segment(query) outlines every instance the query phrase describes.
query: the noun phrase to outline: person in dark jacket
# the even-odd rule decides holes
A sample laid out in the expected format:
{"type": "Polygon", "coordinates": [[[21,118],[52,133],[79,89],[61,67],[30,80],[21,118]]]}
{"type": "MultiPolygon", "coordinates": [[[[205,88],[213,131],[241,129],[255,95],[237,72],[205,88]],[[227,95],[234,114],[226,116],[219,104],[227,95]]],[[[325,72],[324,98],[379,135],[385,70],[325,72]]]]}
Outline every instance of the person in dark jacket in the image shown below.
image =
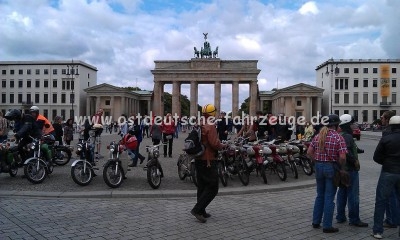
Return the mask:
{"type": "Polygon", "coordinates": [[[220,141],[227,140],[228,134],[228,123],[226,117],[226,113],[222,111],[221,111],[219,120],[218,120],[217,124],[217,128],[218,136],[220,141]]]}
{"type": "Polygon", "coordinates": [[[344,139],[346,143],[347,149],[345,170],[349,173],[350,177],[350,187],[344,187],[338,189],[337,196],[337,212],[336,219],[338,223],[343,223],[347,221],[346,216],[345,210],[348,205],[348,211],[349,225],[359,227],[368,227],[368,224],[360,220],[359,211],[359,172],[360,166],[359,164],[357,146],[352,135],[351,124],[355,123],[352,116],[348,114],[344,114],[340,116],[340,124],[339,124],[341,131],[340,133],[344,139]]]}
{"type": "Polygon", "coordinates": [[[56,116],[53,123],[54,132],[55,140],[58,141],[59,145],[63,145],[63,132],[62,121],[62,117],[58,116],[56,116]]]}
{"type": "Polygon", "coordinates": [[[374,153],[373,160],[378,164],[382,165],[382,169],[380,175],[376,189],[375,207],[374,214],[373,236],[378,239],[382,238],[383,230],[383,223],[385,210],[385,206],[390,196],[391,192],[395,189],[398,199],[400,199],[400,128],[400,116],[394,116],[389,119],[389,124],[391,128],[391,132],[383,136],[379,142],[374,153]]]}

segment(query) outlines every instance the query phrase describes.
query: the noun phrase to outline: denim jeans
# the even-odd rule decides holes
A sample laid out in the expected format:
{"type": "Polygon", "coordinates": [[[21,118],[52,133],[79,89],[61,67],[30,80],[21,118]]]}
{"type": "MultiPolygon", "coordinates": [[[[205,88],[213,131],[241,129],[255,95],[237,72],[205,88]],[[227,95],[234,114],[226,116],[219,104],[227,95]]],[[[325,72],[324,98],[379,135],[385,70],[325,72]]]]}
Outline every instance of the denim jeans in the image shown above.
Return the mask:
{"type": "Polygon", "coordinates": [[[345,209],[347,204],[348,208],[348,215],[350,224],[356,224],[360,222],[359,211],[359,171],[349,171],[350,179],[350,186],[346,188],[339,188],[337,195],[337,213],[336,218],[338,222],[342,222],[346,221],[346,216],[345,209]]]}
{"type": "Polygon", "coordinates": [[[394,189],[393,189],[390,195],[389,199],[386,204],[386,210],[385,208],[386,214],[386,218],[385,222],[390,225],[400,225],[400,200],[397,196],[397,191],[394,189]]]}
{"type": "Polygon", "coordinates": [[[373,233],[383,233],[383,222],[386,203],[388,200],[394,188],[396,189],[397,197],[400,198],[400,174],[395,174],[381,171],[376,190],[375,208],[374,213],[374,218],[373,233]]]}
{"type": "Polygon", "coordinates": [[[335,205],[334,200],[336,194],[337,188],[333,184],[334,168],[333,163],[327,163],[315,162],[315,173],[317,188],[317,196],[315,200],[314,208],[313,213],[313,224],[320,224],[323,216],[323,220],[322,224],[324,229],[330,228],[332,227],[332,223],[335,205]]]}

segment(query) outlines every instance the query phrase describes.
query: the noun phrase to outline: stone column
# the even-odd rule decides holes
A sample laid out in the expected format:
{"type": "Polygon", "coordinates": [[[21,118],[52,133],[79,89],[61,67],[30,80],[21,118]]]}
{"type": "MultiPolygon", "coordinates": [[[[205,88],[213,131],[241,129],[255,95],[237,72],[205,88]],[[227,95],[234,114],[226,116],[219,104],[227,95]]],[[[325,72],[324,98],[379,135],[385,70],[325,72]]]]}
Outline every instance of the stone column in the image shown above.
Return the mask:
{"type": "Polygon", "coordinates": [[[296,116],[296,100],[294,96],[292,96],[291,99],[291,104],[292,108],[291,113],[292,116],[296,116]]]}
{"type": "Polygon", "coordinates": [[[260,99],[260,109],[258,109],[264,113],[264,101],[260,99]]]}
{"type": "Polygon", "coordinates": [[[163,116],[164,116],[164,83],[161,83],[160,88],[161,102],[159,103],[160,105],[160,111],[161,109],[160,115],[163,116]]]}
{"type": "Polygon", "coordinates": [[[147,112],[148,116],[152,117],[150,116],[152,116],[151,113],[151,100],[147,100],[147,112]]]}
{"type": "Polygon", "coordinates": [[[219,114],[221,111],[221,82],[218,81],[214,83],[214,103],[217,110],[216,115],[217,116],[219,116],[219,114]]]}
{"type": "Polygon", "coordinates": [[[90,116],[91,101],[92,97],[88,96],[90,97],[87,97],[86,108],[86,116],[90,116]]]}
{"type": "Polygon", "coordinates": [[[322,114],[321,110],[322,111],[321,107],[322,99],[321,97],[317,97],[316,102],[316,110],[314,114],[316,115],[314,116],[318,116],[318,114],[322,114]]]}
{"type": "Polygon", "coordinates": [[[180,116],[180,83],[176,81],[173,82],[172,95],[172,116],[175,116],[175,114],[178,116],[180,116]]]}
{"type": "Polygon", "coordinates": [[[310,96],[309,98],[307,95],[306,100],[305,113],[307,121],[308,120],[312,119],[311,118],[310,110],[312,109],[312,104],[310,100],[310,96]]]}
{"type": "Polygon", "coordinates": [[[235,80],[232,84],[232,117],[238,116],[239,102],[239,83],[236,81],[235,80]]]}
{"type": "Polygon", "coordinates": [[[160,82],[156,82],[156,80],[154,84],[153,97],[153,106],[152,110],[155,115],[157,116],[161,116],[161,111],[162,111],[161,107],[162,103],[161,84],[160,82]]]}
{"type": "Polygon", "coordinates": [[[128,111],[127,110],[125,104],[125,97],[123,96],[121,96],[121,114],[130,114],[126,112],[128,111]]]}
{"type": "Polygon", "coordinates": [[[257,105],[258,94],[257,87],[257,80],[250,82],[250,98],[249,115],[251,116],[255,116],[257,105]]]}
{"type": "Polygon", "coordinates": [[[98,111],[100,108],[100,96],[97,96],[96,99],[96,105],[95,114],[97,110],[98,111]]]}
{"type": "Polygon", "coordinates": [[[192,81],[190,85],[190,115],[193,116],[197,116],[198,106],[198,82],[196,81],[192,81]]]}
{"type": "Polygon", "coordinates": [[[114,116],[115,111],[114,106],[114,96],[111,96],[110,103],[111,108],[110,109],[110,115],[114,121],[115,118],[116,120],[116,116],[114,116]]]}

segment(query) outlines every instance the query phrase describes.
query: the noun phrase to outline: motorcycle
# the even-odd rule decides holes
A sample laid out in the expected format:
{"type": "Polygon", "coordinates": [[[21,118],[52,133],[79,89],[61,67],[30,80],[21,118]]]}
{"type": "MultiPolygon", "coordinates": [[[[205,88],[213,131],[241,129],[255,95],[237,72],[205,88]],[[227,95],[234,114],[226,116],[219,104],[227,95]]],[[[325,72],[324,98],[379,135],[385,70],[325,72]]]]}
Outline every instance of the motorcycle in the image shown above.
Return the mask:
{"type": "Polygon", "coordinates": [[[95,170],[99,170],[99,168],[96,168],[95,165],[94,144],[92,143],[92,139],[89,138],[87,141],[84,141],[83,137],[80,137],[76,146],[77,149],[76,154],[80,157],[72,163],[71,168],[71,176],[74,182],[81,186],[85,186],[89,184],[92,180],[94,176],[96,176],[95,170]]]}
{"type": "Polygon", "coordinates": [[[190,157],[186,152],[184,152],[179,156],[177,164],[178,168],[178,175],[180,180],[185,180],[188,176],[195,185],[197,188],[197,180],[195,164],[194,165],[195,159],[190,157]]]}
{"type": "Polygon", "coordinates": [[[299,151],[299,149],[297,146],[286,143],[281,143],[280,146],[280,152],[282,155],[282,157],[285,161],[285,165],[288,166],[292,173],[294,178],[297,179],[298,179],[298,174],[296,162],[294,156],[295,153],[296,155],[299,151]]]}
{"type": "Polygon", "coordinates": [[[43,152],[44,148],[48,147],[47,143],[51,143],[51,141],[54,141],[54,135],[52,139],[49,135],[43,135],[40,139],[29,136],[32,140],[32,142],[28,144],[28,148],[33,151],[33,157],[28,158],[24,163],[24,173],[27,179],[31,182],[35,184],[42,183],[47,176],[52,173],[54,168],[53,164],[45,159],[43,152]]]}
{"type": "Polygon", "coordinates": [[[264,157],[264,161],[263,165],[264,165],[266,170],[269,170],[268,169],[272,172],[277,173],[277,174],[281,181],[285,181],[287,177],[287,174],[285,165],[284,160],[280,154],[282,154],[283,148],[279,148],[279,145],[274,144],[276,140],[273,140],[269,142],[264,141],[259,143],[264,147],[268,147],[270,149],[265,148],[265,150],[263,150],[264,157]]]}
{"type": "Polygon", "coordinates": [[[14,177],[17,175],[18,171],[18,165],[15,161],[13,155],[14,154],[10,151],[11,145],[7,140],[4,140],[0,145],[0,173],[9,173],[10,177],[14,177]]]}
{"type": "Polygon", "coordinates": [[[146,163],[147,173],[147,178],[148,182],[153,189],[158,189],[161,183],[161,178],[163,178],[163,171],[160,163],[158,159],[160,154],[159,151],[159,147],[163,145],[163,143],[159,143],[161,144],[150,146],[146,146],[146,150],[148,154],[147,165],[146,163]]]}
{"type": "Polygon", "coordinates": [[[299,151],[293,155],[294,158],[297,165],[302,167],[303,171],[307,176],[311,176],[314,172],[313,165],[311,160],[307,155],[307,149],[310,144],[310,142],[304,141],[296,140],[291,142],[288,144],[292,144],[298,147],[299,151]]]}
{"type": "Polygon", "coordinates": [[[125,148],[121,141],[117,142],[113,140],[108,146],[110,157],[104,165],[103,172],[103,179],[108,186],[112,188],[116,188],[120,186],[125,178],[126,178],[126,174],[128,170],[128,161],[129,163],[128,156],[121,159],[120,155],[124,152],[125,148]]]}
{"type": "Polygon", "coordinates": [[[266,174],[266,170],[264,166],[264,159],[263,155],[264,149],[268,153],[270,150],[258,143],[252,143],[254,144],[250,144],[244,145],[245,150],[246,148],[247,157],[246,161],[248,170],[246,170],[250,173],[255,170],[256,170],[257,174],[257,176],[259,172],[262,177],[265,184],[269,183],[268,182],[266,174]]]}

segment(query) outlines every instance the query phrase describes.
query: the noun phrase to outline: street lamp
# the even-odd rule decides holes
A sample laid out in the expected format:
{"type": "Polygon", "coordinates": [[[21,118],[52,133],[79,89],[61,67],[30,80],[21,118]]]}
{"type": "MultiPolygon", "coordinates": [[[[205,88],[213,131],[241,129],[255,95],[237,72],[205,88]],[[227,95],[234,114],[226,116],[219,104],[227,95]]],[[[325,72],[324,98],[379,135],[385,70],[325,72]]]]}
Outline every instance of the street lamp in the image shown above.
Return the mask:
{"type": "Polygon", "coordinates": [[[330,114],[333,114],[333,109],[332,111],[333,103],[333,71],[337,77],[339,73],[338,63],[336,63],[336,67],[334,69],[333,66],[335,63],[333,58],[332,57],[329,61],[330,67],[330,71],[329,73],[328,63],[327,61],[326,69],[326,73],[325,73],[328,77],[330,73],[331,79],[330,96],[330,114]]]}
{"type": "Polygon", "coordinates": [[[71,105],[70,118],[74,119],[74,82],[74,77],[79,76],[78,68],[78,64],[74,64],[74,62],[72,59],[72,63],[69,65],[67,65],[67,76],[71,76],[70,81],[71,79],[71,85],[70,83],[71,90],[70,101],[71,105]]]}

